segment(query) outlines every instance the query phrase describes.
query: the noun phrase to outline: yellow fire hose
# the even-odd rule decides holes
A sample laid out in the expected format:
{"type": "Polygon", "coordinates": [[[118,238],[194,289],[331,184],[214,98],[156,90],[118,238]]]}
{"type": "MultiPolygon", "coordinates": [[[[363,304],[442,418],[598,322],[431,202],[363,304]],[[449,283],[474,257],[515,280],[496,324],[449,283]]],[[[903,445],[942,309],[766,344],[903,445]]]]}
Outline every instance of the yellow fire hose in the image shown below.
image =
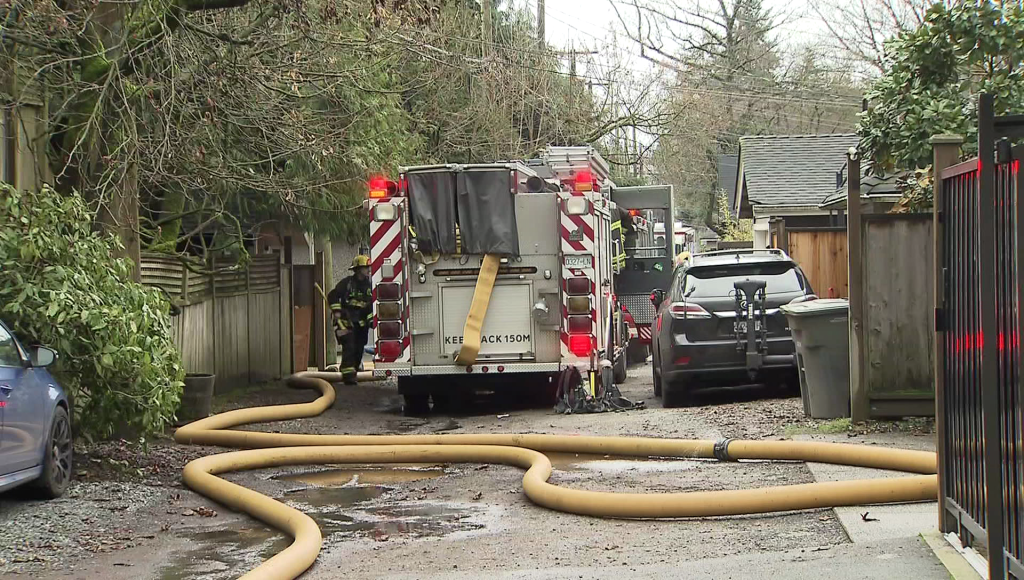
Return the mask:
{"type": "Polygon", "coordinates": [[[252,432],[231,429],[245,424],[316,416],[332,406],[336,395],[329,381],[341,381],[341,374],[308,372],[289,377],[290,387],[318,389],[322,395],[312,402],[234,410],[196,421],[175,431],[178,443],[223,446],[249,449],[203,457],[187,464],[182,478],[190,488],[211,499],[260,520],[295,538],[289,547],[242,577],[248,579],[293,579],[315,562],[321,546],[322,535],[312,518],[276,500],[220,478],[218,474],[242,470],[305,464],[448,463],[498,463],[526,469],[522,484],[527,497],[538,505],[573,514],[620,518],[675,518],[750,514],[852,505],[935,500],[937,496],[936,454],[929,452],[816,442],[726,440],[722,442],[648,438],[511,434],[445,435],[321,435],[252,432]],[[597,492],[564,488],[547,483],[553,467],[543,451],[660,458],[751,459],[820,462],[910,472],[924,475],[870,480],[816,483],[741,490],[654,494],[597,492]]]}
{"type": "Polygon", "coordinates": [[[463,343],[455,362],[464,366],[472,365],[479,353],[481,342],[481,333],[500,262],[499,256],[488,254],[483,259],[477,281],[471,306],[464,326],[463,343]]]}

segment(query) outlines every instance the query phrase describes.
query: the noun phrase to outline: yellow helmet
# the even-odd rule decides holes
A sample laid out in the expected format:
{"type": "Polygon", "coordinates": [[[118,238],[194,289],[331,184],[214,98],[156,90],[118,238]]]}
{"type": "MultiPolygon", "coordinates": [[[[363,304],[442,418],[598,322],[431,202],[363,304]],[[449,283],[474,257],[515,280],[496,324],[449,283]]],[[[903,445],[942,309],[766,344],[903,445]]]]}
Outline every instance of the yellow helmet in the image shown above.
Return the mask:
{"type": "Polygon", "coordinates": [[[369,267],[370,263],[369,257],[362,255],[357,255],[353,260],[350,269],[354,270],[355,269],[361,267],[369,267]]]}

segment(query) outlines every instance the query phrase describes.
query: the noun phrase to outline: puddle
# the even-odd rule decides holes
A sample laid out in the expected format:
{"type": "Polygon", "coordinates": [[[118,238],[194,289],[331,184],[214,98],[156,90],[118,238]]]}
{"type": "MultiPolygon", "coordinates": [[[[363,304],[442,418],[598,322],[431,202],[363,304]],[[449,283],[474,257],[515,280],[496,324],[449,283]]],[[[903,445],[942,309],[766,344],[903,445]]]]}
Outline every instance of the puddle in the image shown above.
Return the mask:
{"type": "Polygon", "coordinates": [[[701,467],[706,461],[700,460],[642,458],[608,455],[546,452],[554,469],[560,471],[578,472],[583,471],[598,471],[612,473],[632,471],[646,473],[682,471],[701,467]]]}
{"type": "Polygon", "coordinates": [[[377,468],[337,469],[295,473],[274,477],[279,480],[297,482],[317,486],[336,486],[379,485],[411,482],[441,477],[445,472],[442,467],[434,465],[410,465],[393,468],[377,468]]]}
{"type": "MultiPolygon", "coordinates": [[[[325,546],[342,541],[371,539],[377,541],[434,538],[483,530],[491,519],[487,506],[426,501],[403,501],[399,503],[383,503],[372,500],[385,499],[392,488],[376,485],[344,485],[340,487],[314,487],[286,492],[280,499],[315,519],[323,534],[325,546]]],[[[183,580],[187,578],[214,580],[233,578],[284,549],[291,543],[291,539],[257,522],[245,520],[225,529],[186,532],[180,536],[193,542],[195,547],[180,555],[161,573],[160,580],[183,580]]],[[[438,477],[443,471],[436,469],[383,470],[379,471],[407,471],[424,477],[438,477]]],[[[290,474],[288,480],[305,481],[297,478],[350,470],[330,470],[316,473],[290,474]]]]}

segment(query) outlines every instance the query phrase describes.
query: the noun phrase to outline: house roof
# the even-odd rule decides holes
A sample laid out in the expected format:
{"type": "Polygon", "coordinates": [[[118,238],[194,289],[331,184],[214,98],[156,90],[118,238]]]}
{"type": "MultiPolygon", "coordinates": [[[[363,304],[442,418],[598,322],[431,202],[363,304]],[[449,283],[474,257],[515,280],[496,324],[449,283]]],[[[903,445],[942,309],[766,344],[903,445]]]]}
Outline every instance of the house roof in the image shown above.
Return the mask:
{"type": "Polygon", "coordinates": [[[835,193],[837,186],[837,172],[843,168],[848,150],[859,143],[857,134],[843,133],[842,134],[741,136],[736,184],[737,198],[735,206],[742,217],[752,217],[751,206],[793,207],[797,206],[816,207],[827,197],[835,193]]]}
{"type": "MultiPolygon", "coordinates": [[[[868,175],[862,176],[861,183],[861,199],[865,201],[875,200],[884,201],[898,201],[902,194],[897,184],[897,180],[906,174],[901,173],[887,175],[883,177],[868,175]]],[[[836,189],[834,193],[825,198],[818,206],[822,208],[837,209],[845,208],[847,204],[848,192],[845,184],[846,178],[846,167],[843,171],[843,186],[836,189]]]]}
{"type": "Polygon", "coordinates": [[[719,155],[717,167],[718,173],[718,188],[726,192],[728,201],[730,207],[734,218],[736,217],[736,179],[738,168],[738,155],[719,155]]]}

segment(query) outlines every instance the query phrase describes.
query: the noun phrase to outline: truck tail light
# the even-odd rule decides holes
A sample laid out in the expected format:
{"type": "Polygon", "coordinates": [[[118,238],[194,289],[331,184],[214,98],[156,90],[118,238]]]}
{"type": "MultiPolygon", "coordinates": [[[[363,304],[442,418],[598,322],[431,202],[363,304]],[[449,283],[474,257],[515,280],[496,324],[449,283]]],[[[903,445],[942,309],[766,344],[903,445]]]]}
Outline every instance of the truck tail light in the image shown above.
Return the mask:
{"type": "Polygon", "coordinates": [[[589,171],[583,170],[576,173],[574,187],[577,192],[586,192],[593,191],[594,187],[594,179],[592,173],[589,171]]]}
{"type": "Polygon", "coordinates": [[[571,296],[590,295],[592,286],[590,279],[582,276],[567,278],[566,287],[567,293],[571,296]]]}
{"type": "Polygon", "coordinates": [[[401,289],[398,283],[382,283],[377,286],[377,299],[380,301],[398,301],[401,297],[401,289]]]}
{"type": "Polygon", "coordinates": [[[567,329],[569,333],[574,335],[577,334],[590,333],[592,326],[592,318],[588,315],[586,316],[569,316],[567,320],[567,329]]]}
{"type": "Polygon", "coordinates": [[[589,315],[591,311],[590,296],[573,296],[568,299],[567,309],[569,314],[584,314],[589,315]]]}
{"type": "Polygon", "coordinates": [[[590,209],[590,201],[584,197],[570,197],[565,202],[565,210],[568,215],[581,215],[588,214],[590,209]]]}
{"type": "Polygon", "coordinates": [[[368,197],[371,199],[381,199],[391,197],[397,195],[398,191],[398,184],[381,176],[374,176],[368,182],[368,197]]]}
{"type": "Polygon", "coordinates": [[[402,343],[399,341],[379,341],[377,350],[379,355],[382,359],[395,359],[402,355],[402,343]]]}
{"type": "Polygon", "coordinates": [[[373,206],[373,217],[374,221],[382,222],[383,221],[396,221],[398,214],[397,207],[394,203],[381,202],[373,206]]]}
{"type": "Polygon", "coordinates": [[[585,357],[590,356],[594,349],[596,340],[588,334],[569,335],[569,349],[571,353],[578,357],[585,357]]]}
{"type": "Polygon", "coordinates": [[[378,338],[381,340],[397,340],[402,338],[402,326],[400,321],[384,321],[378,323],[377,330],[378,338]]]}
{"type": "Polygon", "coordinates": [[[710,319],[712,315],[702,307],[696,304],[680,303],[674,303],[670,305],[670,313],[673,318],[680,319],[710,319]]]}
{"type": "Polygon", "coordinates": [[[399,320],[401,315],[401,306],[399,302],[378,302],[377,307],[377,315],[379,320],[399,320]]]}

